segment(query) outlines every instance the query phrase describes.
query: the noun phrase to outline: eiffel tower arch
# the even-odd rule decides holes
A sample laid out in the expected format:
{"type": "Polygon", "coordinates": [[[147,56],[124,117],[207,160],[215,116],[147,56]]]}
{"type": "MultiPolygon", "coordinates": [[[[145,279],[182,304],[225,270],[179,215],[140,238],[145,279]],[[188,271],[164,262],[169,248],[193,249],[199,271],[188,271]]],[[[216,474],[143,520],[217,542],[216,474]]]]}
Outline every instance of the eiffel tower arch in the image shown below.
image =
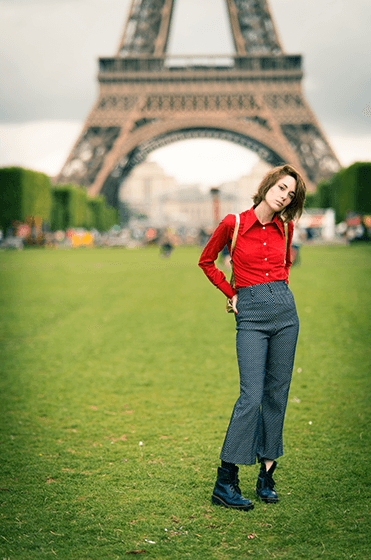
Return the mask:
{"type": "Polygon", "coordinates": [[[204,56],[176,57],[167,55],[167,46],[175,0],[133,0],[116,56],[99,59],[99,93],[98,98],[84,124],[82,132],[57,178],[59,182],[73,182],[86,186],[90,195],[103,194],[110,205],[117,206],[119,187],[134,167],[145,159],[150,152],[175,141],[191,138],[217,138],[234,142],[254,151],[269,164],[291,163],[304,175],[310,191],[314,189],[317,182],[331,175],[341,167],[303,94],[301,84],[303,76],[301,55],[284,54],[272,17],[267,0],[226,0],[236,54],[229,56],[204,56]]]}

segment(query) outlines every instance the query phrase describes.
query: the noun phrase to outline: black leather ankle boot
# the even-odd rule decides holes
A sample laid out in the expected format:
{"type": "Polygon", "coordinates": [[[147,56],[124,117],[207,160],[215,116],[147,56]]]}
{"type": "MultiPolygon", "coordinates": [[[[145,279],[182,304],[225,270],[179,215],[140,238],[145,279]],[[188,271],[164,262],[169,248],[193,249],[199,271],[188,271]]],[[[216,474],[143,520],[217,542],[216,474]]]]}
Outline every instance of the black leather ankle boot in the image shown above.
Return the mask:
{"type": "Polygon", "coordinates": [[[231,472],[232,483],[236,491],[239,495],[241,495],[241,491],[239,485],[238,471],[239,471],[238,467],[235,467],[233,474],[231,472]]]}
{"type": "Polygon", "coordinates": [[[260,471],[258,477],[256,488],[256,493],[259,499],[267,503],[275,503],[279,501],[279,499],[274,487],[275,483],[272,476],[277,464],[275,460],[272,465],[267,472],[265,462],[262,461],[260,471]]]}
{"type": "Polygon", "coordinates": [[[232,463],[229,463],[222,461],[222,465],[221,463],[222,468],[227,469],[230,473],[231,479],[237,493],[241,495],[241,491],[239,485],[239,480],[238,476],[239,468],[238,466],[232,463]]]}
{"type": "Polygon", "coordinates": [[[232,508],[246,511],[254,508],[254,504],[249,500],[241,496],[241,492],[238,485],[238,469],[234,472],[219,466],[217,479],[212,496],[212,503],[228,508],[232,508]]]}

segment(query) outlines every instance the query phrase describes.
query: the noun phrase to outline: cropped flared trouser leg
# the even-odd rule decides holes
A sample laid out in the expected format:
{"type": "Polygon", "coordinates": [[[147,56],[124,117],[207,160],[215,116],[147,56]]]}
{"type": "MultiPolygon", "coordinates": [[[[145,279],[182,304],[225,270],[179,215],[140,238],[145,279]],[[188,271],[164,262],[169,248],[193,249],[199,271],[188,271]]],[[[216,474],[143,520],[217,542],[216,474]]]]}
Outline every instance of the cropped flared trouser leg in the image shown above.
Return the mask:
{"type": "Polygon", "coordinates": [[[224,461],[236,464],[255,464],[257,458],[274,460],[283,454],[282,432],[294,360],[299,324],[293,295],[284,280],[240,289],[238,293],[236,323],[237,334],[236,341],[237,354],[240,376],[240,395],[234,407],[220,457],[224,461]]]}

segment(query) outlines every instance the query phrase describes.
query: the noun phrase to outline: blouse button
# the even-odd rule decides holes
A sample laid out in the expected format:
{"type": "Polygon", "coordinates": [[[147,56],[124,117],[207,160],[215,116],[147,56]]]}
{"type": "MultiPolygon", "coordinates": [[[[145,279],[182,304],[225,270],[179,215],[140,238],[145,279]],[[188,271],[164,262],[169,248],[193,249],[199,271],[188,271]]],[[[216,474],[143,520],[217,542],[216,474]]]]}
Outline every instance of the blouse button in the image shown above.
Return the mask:
{"type": "Polygon", "coordinates": [[[267,261],[267,258],[265,258],[265,261],[267,261]]]}
{"type": "Polygon", "coordinates": [[[266,229],[264,225],[262,229],[265,230],[266,229]]]}
{"type": "Polygon", "coordinates": [[[266,242],[264,242],[263,244],[265,247],[266,243],[266,242]]]}
{"type": "Polygon", "coordinates": [[[266,273],[266,276],[270,275],[268,274],[270,273],[266,273]]]}

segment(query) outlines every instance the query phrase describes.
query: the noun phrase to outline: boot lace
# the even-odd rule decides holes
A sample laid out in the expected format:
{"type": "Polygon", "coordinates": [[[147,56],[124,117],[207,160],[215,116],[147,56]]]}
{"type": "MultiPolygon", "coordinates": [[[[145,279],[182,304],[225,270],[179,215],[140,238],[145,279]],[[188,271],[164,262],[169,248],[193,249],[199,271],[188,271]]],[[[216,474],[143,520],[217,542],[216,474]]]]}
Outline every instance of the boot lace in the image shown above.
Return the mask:
{"type": "Polygon", "coordinates": [[[241,491],[239,485],[239,480],[237,476],[236,477],[234,481],[233,485],[235,489],[238,494],[241,494],[241,491]]]}
{"type": "Polygon", "coordinates": [[[265,473],[265,479],[266,485],[267,485],[269,489],[273,490],[274,488],[275,483],[273,479],[272,475],[269,471],[265,473]]]}

